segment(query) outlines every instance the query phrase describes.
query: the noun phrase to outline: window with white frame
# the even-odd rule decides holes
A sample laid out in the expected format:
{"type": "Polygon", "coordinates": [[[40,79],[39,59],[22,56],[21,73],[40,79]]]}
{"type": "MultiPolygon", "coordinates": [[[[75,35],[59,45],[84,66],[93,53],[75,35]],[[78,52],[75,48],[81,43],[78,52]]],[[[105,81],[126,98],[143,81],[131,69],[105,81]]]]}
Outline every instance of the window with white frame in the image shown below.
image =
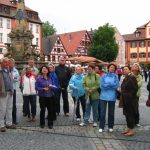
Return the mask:
{"type": "Polygon", "coordinates": [[[36,33],[39,33],[39,25],[36,25],[36,33]]]}
{"type": "Polygon", "coordinates": [[[30,23],[30,31],[33,31],[33,24],[30,23]]]}
{"type": "Polygon", "coordinates": [[[53,54],[52,59],[52,61],[55,62],[55,56],[53,54]]]}
{"type": "Polygon", "coordinates": [[[3,51],[3,48],[0,48],[0,55],[3,51]]]}
{"type": "Polygon", "coordinates": [[[3,28],[3,18],[0,17],[0,28],[3,28]]]}
{"type": "Polygon", "coordinates": [[[39,44],[39,38],[36,38],[36,46],[40,45],[39,44]]]}
{"type": "Polygon", "coordinates": [[[7,29],[10,29],[10,19],[7,19],[7,29]]]}
{"type": "Polygon", "coordinates": [[[3,33],[0,33],[0,43],[4,42],[3,41],[3,33]]]}
{"type": "Polygon", "coordinates": [[[11,43],[10,37],[7,35],[7,43],[11,43]]]}
{"type": "Polygon", "coordinates": [[[136,32],[135,30],[135,37],[140,37],[141,32],[137,30],[136,32]]]}
{"type": "Polygon", "coordinates": [[[141,41],[140,43],[140,47],[145,47],[145,41],[141,41]]]}
{"type": "Polygon", "coordinates": [[[136,46],[136,42],[134,41],[132,42],[131,43],[131,48],[135,48],[136,46]]]}

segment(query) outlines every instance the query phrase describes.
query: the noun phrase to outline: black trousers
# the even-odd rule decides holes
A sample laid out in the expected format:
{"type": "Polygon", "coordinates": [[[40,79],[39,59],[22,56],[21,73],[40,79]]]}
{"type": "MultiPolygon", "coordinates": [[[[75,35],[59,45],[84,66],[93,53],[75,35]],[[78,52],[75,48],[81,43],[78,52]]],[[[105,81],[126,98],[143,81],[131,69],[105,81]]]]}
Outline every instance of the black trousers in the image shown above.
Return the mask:
{"type": "Polygon", "coordinates": [[[40,113],[40,125],[45,125],[45,111],[47,108],[48,114],[48,126],[53,126],[54,115],[55,111],[54,113],[53,108],[55,107],[54,104],[53,100],[54,102],[54,97],[42,97],[40,96],[39,98],[40,110],[41,108],[40,113]]]}
{"type": "Polygon", "coordinates": [[[135,114],[135,124],[139,124],[139,117],[140,119],[139,110],[139,97],[137,97],[136,106],[136,110],[137,110],[135,114]]]}
{"type": "Polygon", "coordinates": [[[76,105],[76,116],[77,118],[81,118],[81,115],[80,115],[80,103],[81,103],[82,111],[83,111],[83,118],[84,118],[84,114],[85,114],[85,107],[86,107],[85,95],[78,97],[78,99],[76,99],[76,97],[73,97],[73,100],[74,100],[74,104],[75,102],[78,104],[76,105]],[[77,101],[77,102],[76,102],[77,101]]]}
{"type": "Polygon", "coordinates": [[[127,127],[131,129],[133,129],[135,125],[135,119],[134,114],[130,114],[132,115],[125,115],[126,117],[127,127]]]}
{"type": "Polygon", "coordinates": [[[61,95],[62,93],[63,103],[63,109],[64,113],[69,113],[69,108],[68,95],[67,88],[63,88],[65,89],[59,89],[58,94],[58,98],[56,104],[56,112],[59,113],[60,113],[60,101],[61,95]]]}
{"type": "Polygon", "coordinates": [[[13,124],[16,124],[17,122],[17,115],[16,117],[17,112],[16,101],[16,90],[14,90],[13,97],[13,102],[12,115],[12,120],[13,124]]]}
{"type": "Polygon", "coordinates": [[[34,118],[36,114],[36,95],[30,95],[28,96],[23,96],[24,98],[23,97],[24,101],[24,110],[28,117],[31,117],[31,113],[33,118],[34,118]],[[31,106],[31,111],[30,108],[30,104],[31,106]]]}

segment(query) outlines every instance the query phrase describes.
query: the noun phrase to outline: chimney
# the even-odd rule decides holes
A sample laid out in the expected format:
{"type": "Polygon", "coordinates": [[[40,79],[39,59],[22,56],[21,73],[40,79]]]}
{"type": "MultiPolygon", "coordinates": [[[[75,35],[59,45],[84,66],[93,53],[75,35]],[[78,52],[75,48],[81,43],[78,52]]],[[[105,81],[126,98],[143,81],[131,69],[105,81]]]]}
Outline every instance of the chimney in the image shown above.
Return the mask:
{"type": "Polygon", "coordinates": [[[14,5],[18,4],[17,3],[17,0],[10,0],[10,3],[14,5]]]}
{"type": "Polygon", "coordinates": [[[71,34],[69,34],[69,42],[70,42],[72,38],[71,34]]]}

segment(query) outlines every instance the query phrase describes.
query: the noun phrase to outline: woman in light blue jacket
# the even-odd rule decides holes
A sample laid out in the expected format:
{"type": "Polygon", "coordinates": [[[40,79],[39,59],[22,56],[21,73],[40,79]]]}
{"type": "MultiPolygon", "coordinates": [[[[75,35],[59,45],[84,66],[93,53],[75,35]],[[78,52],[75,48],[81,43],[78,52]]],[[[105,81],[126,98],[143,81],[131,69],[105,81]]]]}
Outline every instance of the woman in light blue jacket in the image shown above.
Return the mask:
{"type": "Polygon", "coordinates": [[[83,69],[79,66],[78,66],[75,71],[76,72],[71,78],[69,82],[69,86],[71,90],[72,88],[72,96],[75,104],[76,100],[77,102],[76,113],[77,121],[80,121],[81,117],[80,112],[80,102],[81,104],[83,113],[83,117],[84,117],[85,109],[85,93],[84,88],[82,82],[84,77],[82,73],[83,71],[83,69]]]}
{"type": "Polygon", "coordinates": [[[112,64],[109,64],[107,68],[108,68],[108,72],[104,74],[101,78],[100,83],[101,92],[100,97],[100,115],[100,119],[99,132],[103,132],[105,125],[105,120],[106,114],[107,102],[108,104],[108,124],[109,132],[113,132],[114,120],[115,105],[116,99],[116,91],[119,85],[119,82],[117,74],[115,72],[117,68],[116,65],[112,64]]]}

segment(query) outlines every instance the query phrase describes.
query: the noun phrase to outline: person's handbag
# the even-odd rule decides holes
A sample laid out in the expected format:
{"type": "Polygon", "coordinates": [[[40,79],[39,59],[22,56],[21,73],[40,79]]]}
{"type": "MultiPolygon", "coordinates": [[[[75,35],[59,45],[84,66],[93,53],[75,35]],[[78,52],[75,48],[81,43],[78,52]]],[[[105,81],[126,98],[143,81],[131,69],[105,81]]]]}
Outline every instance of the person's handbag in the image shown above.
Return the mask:
{"type": "Polygon", "coordinates": [[[148,100],[146,102],[146,106],[149,107],[150,107],[150,99],[148,97],[148,100]]]}
{"type": "Polygon", "coordinates": [[[121,92],[118,90],[116,90],[116,94],[117,100],[120,100],[121,96],[121,92]]]}
{"type": "Polygon", "coordinates": [[[120,99],[118,105],[119,108],[123,108],[123,99],[121,95],[120,94],[120,99]]]}

